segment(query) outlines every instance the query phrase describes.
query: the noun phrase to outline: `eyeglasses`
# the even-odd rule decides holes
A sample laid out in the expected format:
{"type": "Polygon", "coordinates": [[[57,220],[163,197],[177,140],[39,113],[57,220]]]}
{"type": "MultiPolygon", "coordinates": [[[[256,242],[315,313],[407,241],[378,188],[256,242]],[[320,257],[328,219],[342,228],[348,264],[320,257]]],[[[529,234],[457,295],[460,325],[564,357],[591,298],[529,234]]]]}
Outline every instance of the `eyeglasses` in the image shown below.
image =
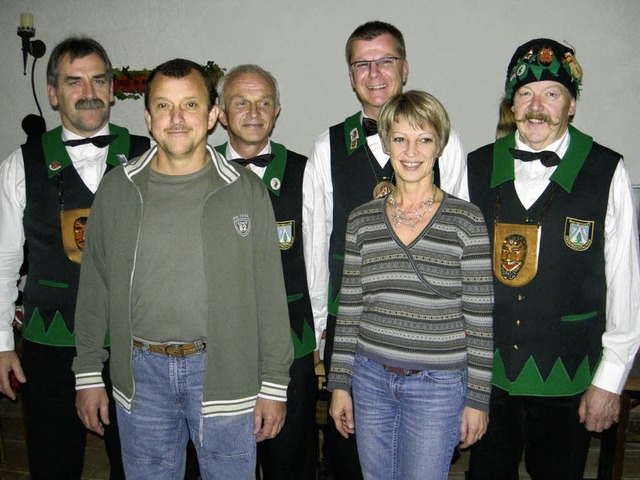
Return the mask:
{"type": "Polygon", "coordinates": [[[372,60],[365,60],[353,62],[349,65],[352,70],[356,73],[364,73],[370,71],[371,64],[375,63],[377,69],[384,70],[389,70],[395,68],[397,61],[404,61],[404,58],[392,56],[388,56],[372,60]]]}

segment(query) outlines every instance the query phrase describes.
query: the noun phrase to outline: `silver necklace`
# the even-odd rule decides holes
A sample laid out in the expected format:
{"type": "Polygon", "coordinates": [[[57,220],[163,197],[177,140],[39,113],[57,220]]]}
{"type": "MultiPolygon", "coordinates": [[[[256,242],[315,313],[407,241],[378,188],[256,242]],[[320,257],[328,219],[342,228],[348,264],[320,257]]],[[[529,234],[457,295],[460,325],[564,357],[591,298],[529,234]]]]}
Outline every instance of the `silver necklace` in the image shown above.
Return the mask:
{"type": "Polygon", "coordinates": [[[414,209],[405,211],[399,208],[395,203],[394,192],[389,195],[388,200],[391,215],[394,225],[399,228],[400,226],[405,225],[409,227],[412,232],[415,232],[416,227],[419,222],[422,221],[431,209],[434,203],[438,188],[434,186],[433,194],[430,199],[422,202],[414,209]]]}

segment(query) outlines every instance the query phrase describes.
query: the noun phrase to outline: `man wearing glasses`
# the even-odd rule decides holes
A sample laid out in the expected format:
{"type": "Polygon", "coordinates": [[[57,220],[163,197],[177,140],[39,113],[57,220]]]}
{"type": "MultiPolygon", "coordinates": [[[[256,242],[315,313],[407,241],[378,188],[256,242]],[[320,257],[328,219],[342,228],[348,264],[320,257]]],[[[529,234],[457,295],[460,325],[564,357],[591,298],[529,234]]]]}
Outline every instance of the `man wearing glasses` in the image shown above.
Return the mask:
{"type": "MultiPolygon", "coordinates": [[[[343,266],[345,233],[348,216],[352,209],[374,198],[386,195],[393,187],[394,179],[389,157],[383,150],[376,123],[381,108],[390,97],[401,92],[407,80],[409,69],[403,35],[395,26],[379,21],[372,21],[359,26],[350,36],[346,45],[346,56],[351,84],[361,105],[361,110],[321,134],[315,141],[305,172],[303,191],[303,228],[305,259],[317,340],[323,335],[327,338],[324,352],[325,370],[329,371],[343,266]]],[[[344,439],[338,434],[332,422],[328,422],[325,444],[326,468],[332,469],[335,480],[363,478],[360,470],[354,436],[344,439]]],[[[460,139],[456,131],[452,130],[448,144],[434,166],[435,182],[443,190],[456,195],[464,177],[465,160],[460,139]]]]}

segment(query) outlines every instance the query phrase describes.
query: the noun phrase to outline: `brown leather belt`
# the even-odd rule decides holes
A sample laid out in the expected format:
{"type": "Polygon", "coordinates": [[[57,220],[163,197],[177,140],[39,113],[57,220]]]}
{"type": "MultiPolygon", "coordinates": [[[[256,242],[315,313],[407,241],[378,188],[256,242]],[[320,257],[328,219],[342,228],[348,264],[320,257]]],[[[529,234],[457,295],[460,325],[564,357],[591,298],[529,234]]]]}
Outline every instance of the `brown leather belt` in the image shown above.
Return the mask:
{"type": "Polygon", "coordinates": [[[134,347],[147,350],[152,353],[160,354],[172,357],[185,357],[194,355],[202,352],[206,350],[206,344],[204,341],[200,341],[193,343],[179,344],[181,343],[167,344],[156,344],[144,343],[134,339],[132,342],[134,347]]]}
{"type": "Polygon", "coordinates": [[[384,365],[383,364],[384,369],[388,372],[393,373],[399,375],[408,376],[415,375],[422,372],[422,370],[402,369],[404,368],[395,367],[384,365]]]}

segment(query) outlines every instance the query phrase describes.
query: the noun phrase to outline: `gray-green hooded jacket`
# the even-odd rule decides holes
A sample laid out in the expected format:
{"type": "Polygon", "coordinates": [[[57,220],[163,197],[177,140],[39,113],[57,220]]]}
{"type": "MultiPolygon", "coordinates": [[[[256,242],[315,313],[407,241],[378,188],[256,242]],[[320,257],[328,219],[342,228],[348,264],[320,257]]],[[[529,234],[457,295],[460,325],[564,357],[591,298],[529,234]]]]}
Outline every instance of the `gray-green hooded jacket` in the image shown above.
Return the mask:
{"type": "MultiPolygon", "coordinates": [[[[233,166],[208,146],[212,162],[209,192],[203,204],[193,208],[201,208],[203,255],[208,300],[207,363],[202,409],[204,416],[238,414],[251,411],[258,396],[285,401],[293,353],[282,270],[274,217],[267,190],[257,176],[244,168],[233,166]]],[[[108,355],[103,347],[105,335],[109,334],[111,342],[110,365],[114,399],[129,411],[136,395],[131,363],[132,343],[131,308],[130,299],[142,214],[147,196],[147,181],[152,159],[156,152],[155,147],[123,168],[117,168],[104,178],[96,195],[86,229],[86,240],[77,301],[75,330],[77,355],[73,364],[77,389],[102,386],[102,366],[108,355]]]]}

